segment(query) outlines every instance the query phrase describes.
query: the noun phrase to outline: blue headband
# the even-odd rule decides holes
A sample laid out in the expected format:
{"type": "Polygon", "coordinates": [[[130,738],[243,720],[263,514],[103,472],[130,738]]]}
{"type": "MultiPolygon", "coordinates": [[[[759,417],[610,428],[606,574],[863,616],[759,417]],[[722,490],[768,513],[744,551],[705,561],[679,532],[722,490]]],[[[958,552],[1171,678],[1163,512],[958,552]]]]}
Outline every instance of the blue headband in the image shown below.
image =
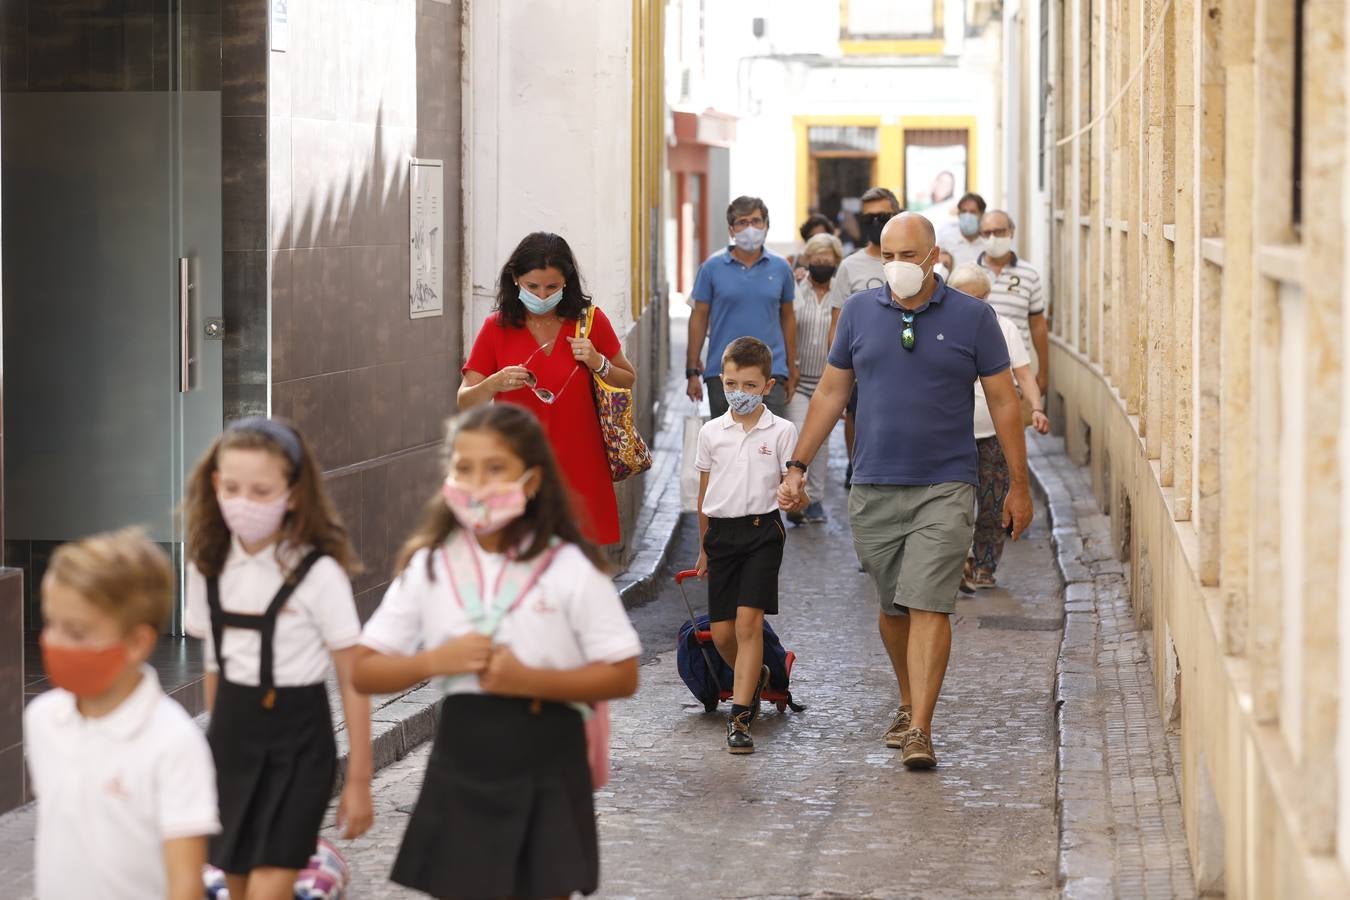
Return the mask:
{"type": "Polygon", "coordinates": [[[302,450],[298,436],[291,428],[279,422],[263,416],[250,416],[231,422],[227,427],[227,432],[248,432],[262,434],[278,444],[291,463],[294,470],[300,470],[302,459],[302,450]]]}

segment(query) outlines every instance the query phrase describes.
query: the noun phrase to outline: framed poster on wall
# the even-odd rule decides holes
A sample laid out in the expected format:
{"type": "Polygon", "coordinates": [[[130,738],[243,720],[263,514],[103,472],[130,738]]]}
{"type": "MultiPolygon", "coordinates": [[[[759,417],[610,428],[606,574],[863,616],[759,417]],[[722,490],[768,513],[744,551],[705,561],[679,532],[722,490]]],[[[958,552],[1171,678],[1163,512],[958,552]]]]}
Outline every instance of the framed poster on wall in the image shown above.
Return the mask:
{"type": "Polygon", "coordinates": [[[411,158],[409,171],[410,199],[409,313],[411,319],[443,315],[444,280],[443,262],[443,161],[411,158]]]}

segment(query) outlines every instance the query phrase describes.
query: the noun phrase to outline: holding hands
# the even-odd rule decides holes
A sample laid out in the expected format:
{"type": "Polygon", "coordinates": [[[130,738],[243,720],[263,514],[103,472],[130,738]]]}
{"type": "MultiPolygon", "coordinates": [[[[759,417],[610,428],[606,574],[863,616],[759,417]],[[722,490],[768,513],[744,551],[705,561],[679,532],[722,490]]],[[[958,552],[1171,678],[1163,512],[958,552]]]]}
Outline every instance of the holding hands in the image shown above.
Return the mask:
{"type": "Polygon", "coordinates": [[[804,476],[798,469],[790,468],[780,484],[777,493],[780,508],[785,511],[792,512],[804,509],[809,504],[809,498],[804,488],[804,476]]]}

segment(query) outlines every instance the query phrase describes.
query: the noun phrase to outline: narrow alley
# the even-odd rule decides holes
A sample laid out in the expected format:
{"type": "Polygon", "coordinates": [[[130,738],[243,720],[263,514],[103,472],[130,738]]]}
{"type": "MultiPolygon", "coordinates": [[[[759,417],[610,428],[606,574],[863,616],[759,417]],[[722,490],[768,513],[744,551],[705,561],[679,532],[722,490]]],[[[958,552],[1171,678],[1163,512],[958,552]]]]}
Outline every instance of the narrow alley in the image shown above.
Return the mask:
{"type": "MultiPolygon", "coordinates": [[[[954,621],[953,657],[934,730],[939,767],[931,772],[906,771],[880,738],[895,708],[894,680],[876,631],[874,590],[856,565],[847,523],[842,464],[831,473],[828,524],[790,529],[781,585],[783,613],[772,623],[798,658],[792,687],[806,712],[780,714],[767,705],[756,729],[756,754],[735,757],[724,751],[724,711],[706,715],[681,682],[675,668],[675,633],[687,616],[671,579],[658,597],[631,613],[645,644],[641,688],[635,699],[614,705],[613,779],[597,797],[601,843],[601,897],[1045,897],[1055,890],[1056,852],[1053,680],[1062,618],[1061,586],[1053,564],[1043,506],[1027,539],[1007,548],[998,588],[961,600],[954,621]]],[[[425,746],[376,777],[377,821],[371,832],[348,847],[354,871],[353,896],[413,897],[385,881],[418,789],[429,746],[425,746]]],[[[696,532],[687,519],[670,554],[675,563],[691,563],[696,555],[696,532]]],[[[703,603],[702,587],[693,585],[690,599],[703,603]]]]}

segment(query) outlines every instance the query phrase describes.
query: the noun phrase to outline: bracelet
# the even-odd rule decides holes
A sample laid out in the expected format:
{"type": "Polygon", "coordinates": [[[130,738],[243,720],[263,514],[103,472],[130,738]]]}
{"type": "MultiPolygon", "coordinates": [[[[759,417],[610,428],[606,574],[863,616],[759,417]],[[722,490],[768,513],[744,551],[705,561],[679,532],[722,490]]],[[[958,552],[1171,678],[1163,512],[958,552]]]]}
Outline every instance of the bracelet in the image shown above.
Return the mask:
{"type": "Polygon", "coordinates": [[[685,371],[685,377],[688,378],[701,376],[703,373],[702,369],[695,367],[687,367],[685,371]]]}
{"type": "Polygon", "coordinates": [[[612,365],[609,359],[602,359],[602,364],[598,369],[592,370],[595,375],[603,379],[605,377],[611,372],[612,365]]]}

